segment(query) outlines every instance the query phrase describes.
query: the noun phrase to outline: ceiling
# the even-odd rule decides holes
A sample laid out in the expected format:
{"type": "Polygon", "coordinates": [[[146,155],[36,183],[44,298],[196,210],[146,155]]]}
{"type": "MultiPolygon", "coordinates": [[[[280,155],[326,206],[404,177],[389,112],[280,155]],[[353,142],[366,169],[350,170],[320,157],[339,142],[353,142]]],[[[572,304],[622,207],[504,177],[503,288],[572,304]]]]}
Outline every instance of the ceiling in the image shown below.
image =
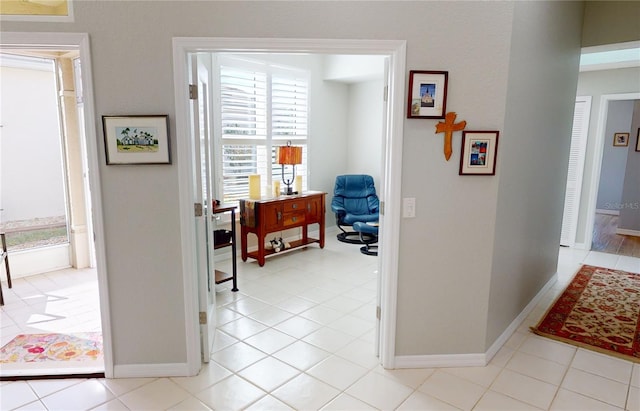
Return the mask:
{"type": "Polygon", "coordinates": [[[640,40],[634,42],[622,43],[602,46],[586,47],[582,49],[580,64],[580,72],[621,68],[636,67],[640,67],[640,40]]]}

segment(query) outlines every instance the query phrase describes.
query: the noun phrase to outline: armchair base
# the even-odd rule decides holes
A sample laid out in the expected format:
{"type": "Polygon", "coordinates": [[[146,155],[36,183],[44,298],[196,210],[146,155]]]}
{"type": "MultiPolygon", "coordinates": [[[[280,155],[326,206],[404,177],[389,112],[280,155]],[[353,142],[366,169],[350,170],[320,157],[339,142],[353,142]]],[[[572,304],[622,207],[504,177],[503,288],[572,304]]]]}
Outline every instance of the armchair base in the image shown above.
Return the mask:
{"type": "Polygon", "coordinates": [[[356,222],[353,226],[355,232],[359,234],[360,243],[365,245],[360,248],[361,253],[372,256],[377,256],[378,254],[377,250],[379,246],[374,245],[378,240],[378,235],[379,229],[377,224],[369,224],[361,222],[356,222]],[[368,240],[368,238],[372,238],[372,240],[368,240]]]}
{"type": "Polygon", "coordinates": [[[355,231],[351,232],[346,231],[342,230],[344,231],[338,234],[337,235],[337,239],[342,242],[350,244],[366,244],[373,243],[377,241],[377,236],[371,235],[372,234],[360,233],[355,231]]]}

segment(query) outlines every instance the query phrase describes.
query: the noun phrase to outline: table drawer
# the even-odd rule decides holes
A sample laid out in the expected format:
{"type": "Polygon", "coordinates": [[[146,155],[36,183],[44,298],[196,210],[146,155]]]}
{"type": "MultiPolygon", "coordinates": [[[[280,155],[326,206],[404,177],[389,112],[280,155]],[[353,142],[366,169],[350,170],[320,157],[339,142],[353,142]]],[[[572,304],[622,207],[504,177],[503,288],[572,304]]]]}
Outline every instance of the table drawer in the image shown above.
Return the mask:
{"type": "Polygon", "coordinates": [[[283,227],[291,227],[298,226],[304,224],[305,220],[305,213],[304,208],[298,212],[291,212],[283,214],[283,227]]]}
{"type": "Polygon", "coordinates": [[[307,201],[304,199],[299,199],[301,200],[289,201],[285,202],[283,205],[283,210],[285,213],[292,212],[300,211],[304,212],[305,208],[306,210],[306,205],[307,201]]]}

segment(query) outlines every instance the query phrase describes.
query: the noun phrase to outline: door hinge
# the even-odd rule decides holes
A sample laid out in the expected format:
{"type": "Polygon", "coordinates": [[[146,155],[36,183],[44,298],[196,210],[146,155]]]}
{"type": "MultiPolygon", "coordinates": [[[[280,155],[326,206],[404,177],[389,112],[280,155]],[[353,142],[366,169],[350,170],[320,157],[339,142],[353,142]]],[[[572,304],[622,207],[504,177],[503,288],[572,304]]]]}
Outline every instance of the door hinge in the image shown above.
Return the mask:
{"type": "Polygon", "coordinates": [[[198,89],[197,85],[191,84],[189,86],[189,99],[193,100],[197,100],[198,98],[198,89]]]}
{"type": "Polygon", "coordinates": [[[386,102],[388,101],[388,96],[389,86],[387,85],[385,85],[383,93],[383,101],[386,102]]]}
{"type": "Polygon", "coordinates": [[[380,201],[380,208],[379,213],[380,215],[384,215],[385,203],[384,201],[380,201]]]}
{"type": "Polygon", "coordinates": [[[194,203],[194,213],[195,217],[202,217],[203,215],[203,205],[200,203],[194,203]]]}
{"type": "Polygon", "coordinates": [[[199,312],[199,323],[200,325],[204,325],[207,324],[207,319],[206,312],[199,312]]]}
{"type": "Polygon", "coordinates": [[[380,306],[376,306],[376,317],[379,321],[381,318],[381,308],[380,306]]]}

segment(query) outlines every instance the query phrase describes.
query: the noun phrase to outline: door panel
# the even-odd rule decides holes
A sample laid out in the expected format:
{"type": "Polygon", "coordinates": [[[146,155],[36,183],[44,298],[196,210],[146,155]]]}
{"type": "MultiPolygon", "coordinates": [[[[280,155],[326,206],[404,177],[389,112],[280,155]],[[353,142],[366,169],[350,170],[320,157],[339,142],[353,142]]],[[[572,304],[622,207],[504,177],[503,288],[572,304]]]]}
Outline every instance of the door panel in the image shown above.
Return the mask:
{"type": "Polygon", "coordinates": [[[210,209],[212,202],[211,163],[212,159],[211,152],[209,120],[210,116],[208,98],[209,94],[209,80],[210,56],[193,54],[190,60],[190,66],[191,84],[197,87],[196,98],[191,100],[191,112],[195,183],[194,192],[194,205],[201,212],[195,212],[198,282],[199,317],[201,340],[202,362],[209,362],[215,331],[215,290],[214,281],[215,271],[213,255],[213,239],[212,216],[210,209]]]}
{"type": "Polygon", "coordinates": [[[571,247],[575,246],[575,241],[577,230],[579,206],[582,184],[586,151],[591,102],[591,96],[585,97],[577,97],[575,105],[568,171],[565,196],[565,201],[562,226],[560,245],[571,247]]]}

